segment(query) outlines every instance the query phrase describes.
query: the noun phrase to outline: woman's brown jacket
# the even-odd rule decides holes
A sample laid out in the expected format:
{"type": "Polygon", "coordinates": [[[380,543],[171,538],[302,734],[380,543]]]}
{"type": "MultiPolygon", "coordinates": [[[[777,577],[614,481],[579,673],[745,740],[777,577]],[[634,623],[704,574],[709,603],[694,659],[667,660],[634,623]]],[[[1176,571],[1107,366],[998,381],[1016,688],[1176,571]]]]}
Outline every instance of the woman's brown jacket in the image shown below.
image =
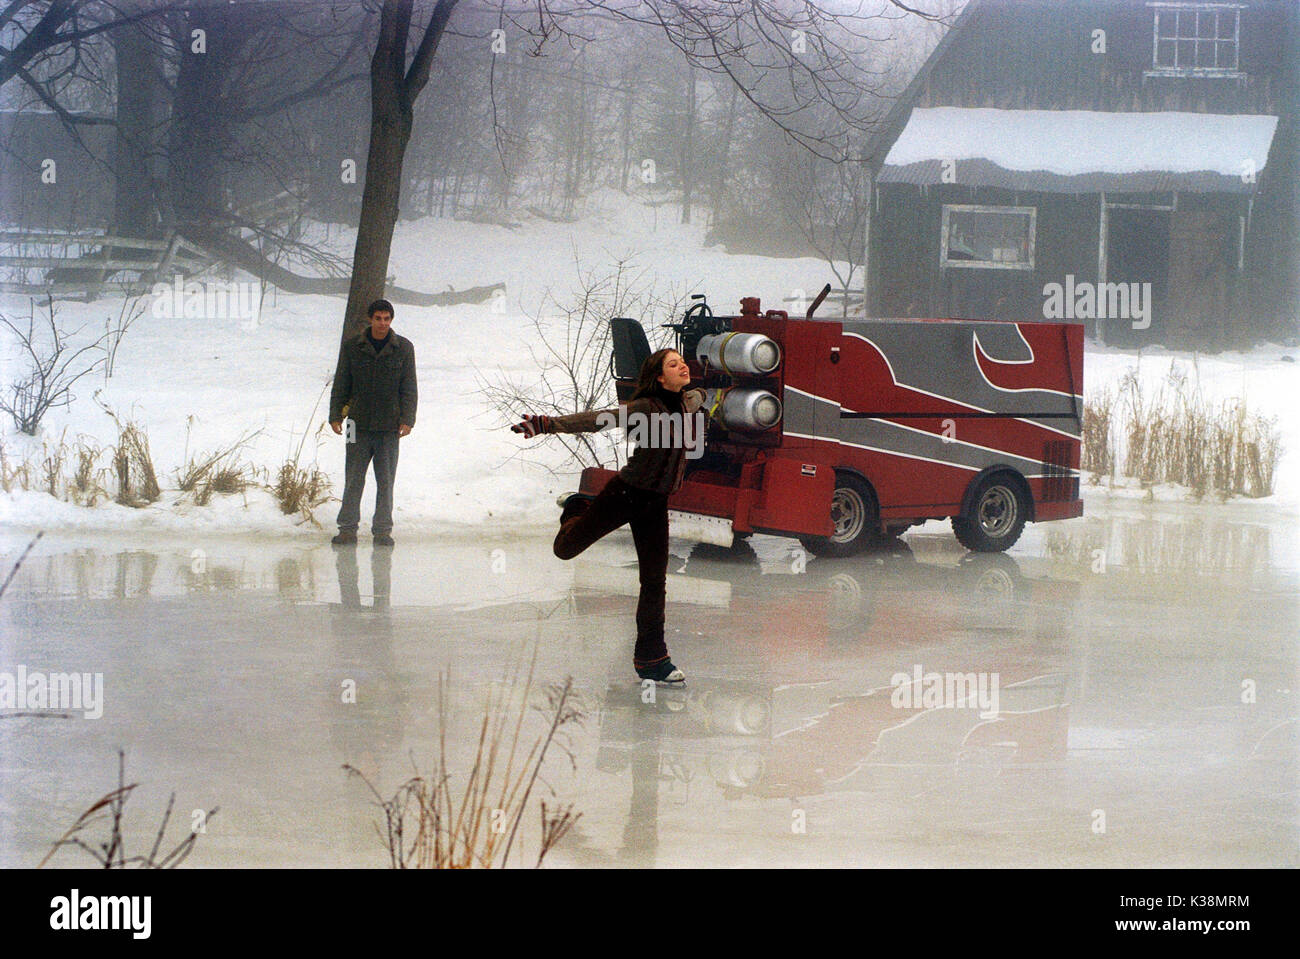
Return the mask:
{"type": "Polygon", "coordinates": [[[629,485],[666,496],[676,491],[681,485],[687,458],[686,439],[693,448],[702,450],[705,437],[705,414],[701,412],[705,399],[704,389],[692,389],[681,392],[683,413],[673,415],[663,401],[652,395],[632,400],[620,407],[551,417],[549,433],[571,433],[594,432],[626,424],[632,437],[636,438],[636,417],[646,417],[639,429],[649,441],[639,444],[618,475],[629,485]],[[691,426],[685,429],[684,418],[694,418],[691,426]]]}

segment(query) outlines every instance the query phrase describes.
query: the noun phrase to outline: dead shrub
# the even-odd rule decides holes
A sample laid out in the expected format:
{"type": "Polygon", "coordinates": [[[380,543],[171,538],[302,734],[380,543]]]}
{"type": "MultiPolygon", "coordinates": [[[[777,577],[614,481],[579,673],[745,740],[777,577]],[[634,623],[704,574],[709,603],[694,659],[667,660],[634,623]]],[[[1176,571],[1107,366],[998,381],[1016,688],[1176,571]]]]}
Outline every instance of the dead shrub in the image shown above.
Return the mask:
{"type": "Polygon", "coordinates": [[[0,485],[7,494],[17,489],[26,491],[30,489],[32,484],[31,465],[27,459],[15,462],[9,459],[4,443],[0,440],[0,485]]]}
{"type": "Polygon", "coordinates": [[[147,435],[142,427],[134,423],[129,423],[124,426],[119,425],[119,438],[113,454],[113,469],[117,479],[118,491],[115,501],[123,505],[139,507],[155,502],[162,496],[151,457],[147,435]]]}
{"type": "MultiPolygon", "coordinates": [[[[168,851],[159,856],[175,805],[175,793],[171,793],[149,852],[128,856],[123,832],[126,804],[138,783],[125,784],[124,751],[118,750],[119,765],[118,786],[91,804],[53,846],[37,868],[42,868],[65,846],[78,848],[89,855],[104,869],[125,868],[173,868],[180,865],[193,850],[200,834],[198,830],[186,828],[185,837],[168,851]],[[102,840],[91,843],[82,838],[83,831],[98,822],[106,822],[106,834],[102,840]]],[[[205,823],[215,816],[219,809],[200,811],[205,823]]]]}
{"type": "MultiPolygon", "coordinates": [[[[541,784],[554,795],[541,773],[549,750],[559,746],[574,766],[574,756],[568,740],[568,727],[583,724],[586,713],[576,701],[572,677],[545,690],[544,702],[533,706],[546,726],[529,746],[523,732],[533,687],[533,670],[531,666],[519,700],[514,683],[492,690],[479,725],[476,752],[464,777],[464,787],[453,792],[453,777],[446,744],[446,703],[449,680],[445,673],[440,677],[438,762],[436,773],[411,777],[386,800],[360,771],[347,764],[343,768],[363,781],[384,813],[384,823],[375,825],[385,843],[392,868],[505,868],[536,788],[541,784]]],[[[580,817],[571,804],[552,806],[539,799],[538,853],[533,867],[537,867],[580,817]]]]}
{"type": "Polygon", "coordinates": [[[289,515],[298,514],[308,521],[316,523],[312,511],[329,499],[331,486],[329,478],[315,466],[300,467],[296,459],[287,459],[278,470],[276,480],[269,488],[282,512],[289,515]]]}
{"type": "Polygon", "coordinates": [[[1283,450],[1275,419],[1250,412],[1244,399],[1233,398],[1216,405],[1208,401],[1173,362],[1168,373],[1153,392],[1139,380],[1137,367],[1124,373],[1114,397],[1107,391],[1093,396],[1084,406],[1084,468],[1099,474],[1107,464],[1113,470],[1122,461],[1121,474],[1138,479],[1146,488],[1165,482],[1188,487],[1198,499],[1212,493],[1223,499],[1230,496],[1265,497],[1273,493],[1276,467],[1283,450]],[[1122,457],[1114,441],[1122,437],[1122,457]]]}

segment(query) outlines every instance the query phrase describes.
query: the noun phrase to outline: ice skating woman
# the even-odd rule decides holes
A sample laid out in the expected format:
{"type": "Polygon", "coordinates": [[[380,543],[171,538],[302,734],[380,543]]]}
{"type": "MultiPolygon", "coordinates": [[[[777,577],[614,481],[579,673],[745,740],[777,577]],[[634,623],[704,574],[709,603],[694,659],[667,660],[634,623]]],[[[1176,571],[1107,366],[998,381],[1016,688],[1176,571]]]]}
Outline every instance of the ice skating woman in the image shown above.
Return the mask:
{"type": "MultiPolygon", "coordinates": [[[[648,437],[670,436],[670,442],[639,445],[621,470],[593,500],[574,496],[566,502],[553,548],[556,556],[566,561],[578,555],[597,540],[626,523],[630,525],[638,557],[640,592],[636,615],[637,635],[632,662],[639,678],[665,684],[681,684],[685,675],[671,662],[664,638],[666,581],[669,535],[667,498],[681,486],[686,459],[686,442],[703,443],[703,416],[694,421],[700,429],[684,429],[684,421],[702,408],[706,397],[703,389],[685,390],[691,379],[687,363],[677,351],[665,348],[652,354],[642,365],[634,392],[626,407],[626,421],[634,430],[637,417],[646,417],[648,437]],[[666,421],[674,425],[669,432],[657,428],[664,414],[679,414],[666,421]]],[[[529,437],[544,433],[596,432],[617,423],[618,409],[555,416],[530,415],[510,429],[529,437]]]]}

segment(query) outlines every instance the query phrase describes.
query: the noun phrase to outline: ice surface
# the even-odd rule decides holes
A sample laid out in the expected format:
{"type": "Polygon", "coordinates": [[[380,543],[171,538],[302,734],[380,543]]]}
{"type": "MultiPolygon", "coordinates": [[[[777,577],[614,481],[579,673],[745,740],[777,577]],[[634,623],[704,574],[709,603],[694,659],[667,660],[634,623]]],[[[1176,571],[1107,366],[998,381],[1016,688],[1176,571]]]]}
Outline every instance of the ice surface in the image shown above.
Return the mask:
{"type": "MultiPolygon", "coordinates": [[[[386,794],[436,758],[440,674],[449,670],[448,725],[453,782],[464,783],[484,700],[536,649],[538,686],[572,676],[588,719],[548,768],[548,802],[572,802],[583,816],[548,865],[1293,866],[1297,861],[1297,595],[1300,579],[1296,520],[1263,515],[1249,523],[1226,507],[1117,504],[1072,521],[1031,527],[1010,555],[966,555],[946,531],[914,530],[903,545],[842,561],[805,560],[787,539],[757,536],[737,554],[673,541],[667,642],[688,686],[643,703],[629,663],[637,574],[630,535],[617,531],[571,564],[553,558],[547,536],[463,532],[400,540],[394,551],[344,550],[278,538],[50,534],[38,544],[0,604],[0,666],[104,672],[106,709],[101,720],[0,717],[0,866],[32,865],[84,808],[115,784],[115,747],[126,749],[129,780],[142,783],[129,808],[129,843],[147,843],[172,790],[186,829],[192,809],[219,806],[191,865],[385,865],[372,795],[340,766],[357,766],[386,794]],[[889,700],[896,674],[996,675],[1001,695],[996,718],[953,706],[903,710],[889,700]],[[357,703],[341,702],[340,683],[356,682],[357,703]],[[1094,832],[1096,810],[1105,811],[1107,831],[1094,832]]],[[[0,539],[5,569],[26,541],[13,533],[0,539]]],[[[66,849],[55,865],[88,863],[66,849]]]]}

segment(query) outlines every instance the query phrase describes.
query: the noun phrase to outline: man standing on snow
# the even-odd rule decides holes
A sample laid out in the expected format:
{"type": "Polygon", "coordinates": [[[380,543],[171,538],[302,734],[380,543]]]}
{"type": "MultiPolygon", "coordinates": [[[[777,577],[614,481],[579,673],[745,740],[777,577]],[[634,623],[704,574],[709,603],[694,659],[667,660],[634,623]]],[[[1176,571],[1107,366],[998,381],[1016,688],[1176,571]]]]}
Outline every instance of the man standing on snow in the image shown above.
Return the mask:
{"type": "Polygon", "coordinates": [[[372,528],[374,546],[392,547],[392,496],[398,459],[399,439],[409,434],[415,422],[417,390],[414,352],[412,342],[390,330],[394,312],[391,302],[379,298],[368,307],[369,327],[342,343],[331,395],[329,421],[335,434],[344,434],[344,416],[348,419],[346,436],[345,485],[338,520],[339,532],[331,541],[335,546],[356,544],[361,500],[367,470],[373,461],[377,492],[372,528]]]}

